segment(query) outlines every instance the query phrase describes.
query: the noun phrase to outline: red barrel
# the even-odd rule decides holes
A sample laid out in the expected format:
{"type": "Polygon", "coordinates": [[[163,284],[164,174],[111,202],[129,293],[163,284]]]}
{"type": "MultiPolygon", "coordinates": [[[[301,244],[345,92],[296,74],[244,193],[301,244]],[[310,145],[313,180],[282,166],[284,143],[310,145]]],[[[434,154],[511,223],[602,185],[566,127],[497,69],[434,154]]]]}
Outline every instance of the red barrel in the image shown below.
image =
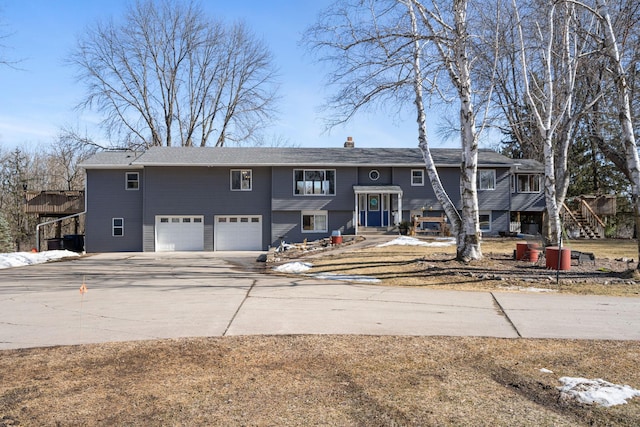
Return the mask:
{"type": "Polygon", "coordinates": [[[338,244],[342,244],[343,240],[343,237],[340,235],[332,235],[331,238],[331,244],[334,245],[338,244]]]}
{"type": "Polygon", "coordinates": [[[560,252],[557,246],[551,246],[546,248],[546,267],[549,269],[570,270],[571,264],[571,250],[563,247],[560,252]],[[559,251],[560,253],[560,260],[558,260],[559,256],[559,251]]]}
{"type": "Polygon", "coordinates": [[[534,263],[538,262],[539,256],[539,250],[537,249],[531,248],[530,250],[529,248],[528,254],[529,255],[525,256],[525,259],[533,263],[534,263]]]}
{"type": "Polygon", "coordinates": [[[516,260],[520,261],[521,260],[525,259],[525,256],[528,250],[528,243],[524,242],[518,242],[516,245],[516,260]]]}

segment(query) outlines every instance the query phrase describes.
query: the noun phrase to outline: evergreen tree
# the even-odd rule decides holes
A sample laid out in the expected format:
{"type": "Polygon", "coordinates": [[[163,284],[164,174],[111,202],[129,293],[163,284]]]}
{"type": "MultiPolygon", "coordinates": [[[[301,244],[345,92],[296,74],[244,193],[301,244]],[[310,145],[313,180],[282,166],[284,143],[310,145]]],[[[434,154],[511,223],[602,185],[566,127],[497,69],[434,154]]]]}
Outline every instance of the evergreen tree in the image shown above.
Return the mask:
{"type": "Polygon", "coordinates": [[[14,251],[14,245],[13,240],[11,235],[11,231],[8,223],[4,216],[0,212],[0,253],[6,253],[14,251]]]}

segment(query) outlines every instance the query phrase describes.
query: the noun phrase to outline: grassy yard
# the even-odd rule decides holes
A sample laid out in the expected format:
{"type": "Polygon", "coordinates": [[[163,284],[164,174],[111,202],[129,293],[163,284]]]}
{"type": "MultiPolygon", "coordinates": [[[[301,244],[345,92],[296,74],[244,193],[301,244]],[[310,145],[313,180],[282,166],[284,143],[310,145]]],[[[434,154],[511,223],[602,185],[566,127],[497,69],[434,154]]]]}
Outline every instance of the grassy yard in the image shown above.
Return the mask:
{"type": "Polygon", "coordinates": [[[589,426],[640,426],[640,398],[632,399],[628,404],[610,407],[581,404],[562,397],[557,387],[561,376],[600,378],[616,383],[640,387],[640,370],[636,369],[640,354],[640,342],[628,342],[429,337],[284,336],[276,337],[237,337],[136,342],[8,351],[0,352],[0,426],[87,426],[100,425],[199,426],[296,426],[319,425],[344,426],[589,426]]]}
{"type": "MultiPolygon", "coordinates": [[[[596,262],[572,263],[571,269],[556,276],[556,272],[546,268],[544,259],[536,263],[514,261],[513,254],[519,239],[488,238],[482,241],[483,260],[465,264],[455,261],[456,249],[454,245],[442,246],[388,246],[380,247],[374,244],[349,248],[334,253],[330,251],[320,256],[307,259],[314,265],[310,273],[327,273],[370,276],[379,278],[385,286],[415,286],[467,290],[509,291],[530,288],[551,290],[566,293],[623,296],[640,296],[640,277],[633,271],[637,264],[638,247],[635,240],[597,240],[564,242],[570,250],[594,253],[596,262]]],[[[436,240],[422,239],[426,242],[440,242],[436,240]]]]}

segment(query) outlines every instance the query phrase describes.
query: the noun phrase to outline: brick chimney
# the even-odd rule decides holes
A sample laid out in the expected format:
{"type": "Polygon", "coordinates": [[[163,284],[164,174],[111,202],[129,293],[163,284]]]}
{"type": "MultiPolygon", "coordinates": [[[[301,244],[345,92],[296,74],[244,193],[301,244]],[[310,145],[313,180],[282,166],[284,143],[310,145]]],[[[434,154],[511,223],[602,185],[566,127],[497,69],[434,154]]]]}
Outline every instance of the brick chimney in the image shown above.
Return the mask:
{"type": "Polygon", "coordinates": [[[344,148],[354,148],[355,146],[355,144],[352,137],[350,136],[348,136],[346,141],[344,144],[344,148]]]}

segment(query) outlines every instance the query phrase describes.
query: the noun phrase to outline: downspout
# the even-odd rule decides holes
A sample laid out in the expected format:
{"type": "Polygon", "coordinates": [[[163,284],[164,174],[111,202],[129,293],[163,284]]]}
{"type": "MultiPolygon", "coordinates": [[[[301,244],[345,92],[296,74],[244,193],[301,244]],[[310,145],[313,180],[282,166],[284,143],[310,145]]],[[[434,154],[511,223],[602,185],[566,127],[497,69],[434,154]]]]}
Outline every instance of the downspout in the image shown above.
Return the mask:
{"type": "MultiPolygon", "coordinates": [[[[40,250],[40,237],[39,233],[40,227],[46,225],[54,223],[79,216],[85,214],[86,212],[86,207],[85,205],[85,209],[83,212],[74,214],[53,220],[37,224],[36,229],[36,248],[39,252],[40,250]]],[[[85,198],[85,202],[86,204],[86,200],[85,198]]]]}

